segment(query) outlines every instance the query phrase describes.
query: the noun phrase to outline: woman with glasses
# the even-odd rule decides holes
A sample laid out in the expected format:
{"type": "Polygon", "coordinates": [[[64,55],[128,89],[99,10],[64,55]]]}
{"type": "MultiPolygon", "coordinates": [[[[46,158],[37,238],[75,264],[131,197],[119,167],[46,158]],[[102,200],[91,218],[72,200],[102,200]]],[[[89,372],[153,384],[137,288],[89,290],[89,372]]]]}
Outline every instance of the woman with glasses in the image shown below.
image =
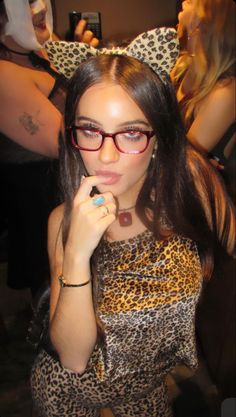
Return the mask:
{"type": "MultiPolygon", "coordinates": [[[[210,277],[213,262],[212,253],[214,244],[219,241],[231,254],[234,250],[234,221],[232,204],[226,196],[220,179],[205,159],[187,143],[173,90],[167,75],[176,57],[176,39],[173,29],[161,28],[142,34],[125,49],[101,50],[96,54],[90,47],[82,49],[85,61],[80,64],[69,84],[65,115],[65,131],[60,140],[61,177],[65,203],[53,211],[49,220],[48,248],[52,274],[49,334],[45,337],[33,367],[31,382],[34,401],[41,416],[98,417],[101,407],[110,407],[115,417],[166,417],[171,415],[165,384],[165,375],[177,364],[183,362],[193,368],[197,365],[194,334],[194,317],[203,277],[210,277]]],[[[52,46],[51,53],[56,55],[55,65],[66,45],[52,46]]],[[[82,57],[78,52],[79,45],[74,51],[75,67],[82,57]]],[[[67,75],[70,65],[64,64],[67,75]]],[[[58,65],[63,67],[63,59],[58,65]]]]}

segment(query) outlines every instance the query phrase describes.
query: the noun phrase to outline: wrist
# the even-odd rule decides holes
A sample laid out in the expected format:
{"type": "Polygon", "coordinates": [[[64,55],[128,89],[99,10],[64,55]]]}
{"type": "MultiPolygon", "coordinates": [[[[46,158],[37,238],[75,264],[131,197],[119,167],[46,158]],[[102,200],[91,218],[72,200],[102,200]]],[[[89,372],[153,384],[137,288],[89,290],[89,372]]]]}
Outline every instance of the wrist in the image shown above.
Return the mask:
{"type": "Polygon", "coordinates": [[[61,275],[65,276],[66,281],[73,285],[80,285],[81,283],[89,281],[91,278],[90,259],[82,256],[78,254],[79,255],[75,256],[74,257],[72,253],[67,253],[70,251],[66,251],[64,257],[62,271],[61,275]]]}
{"type": "Polygon", "coordinates": [[[89,266],[90,265],[90,261],[91,255],[86,254],[88,253],[83,253],[82,251],[78,249],[76,252],[68,245],[69,246],[66,246],[64,254],[64,264],[68,264],[75,268],[78,267],[82,267],[87,265],[89,266]]]}
{"type": "Polygon", "coordinates": [[[58,276],[58,280],[61,287],[62,288],[66,287],[79,288],[86,286],[91,282],[90,278],[87,280],[79,283],[68,282],[64,275],[62,274],[58,276]]]}

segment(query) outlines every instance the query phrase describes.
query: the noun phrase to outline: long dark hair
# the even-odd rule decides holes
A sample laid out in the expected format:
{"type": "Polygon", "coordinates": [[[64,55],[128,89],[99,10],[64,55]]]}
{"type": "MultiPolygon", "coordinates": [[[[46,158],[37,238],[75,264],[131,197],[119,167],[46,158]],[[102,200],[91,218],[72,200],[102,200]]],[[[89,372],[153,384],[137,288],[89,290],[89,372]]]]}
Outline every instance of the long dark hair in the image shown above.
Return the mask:
{"type": "Polygon", "coordinates": [[[7,20],[7,16],[5,6],[3,0],[0,0],[0,36],[2,36],[4,32],[5,26],[6,23],[8,19],[7,20]]]}
{"type": "MultiPolygon", "coordinates": [[[[173,88],[169,80],[162,81],[147,65],[131,57],[114,55],[101,55],[98,57],[89,59],[80,65],[69,84],[65,113],[65,127],[73,126],[78,102],[85,91],[94,84],[106,81],[120,85],[137,104],[144,114],[155,132],[157,139],[157,147],[155,153],[155,158],[151,160],[146,179],[138,196],[136,207],[136,212],[148,229],[152,231],[157,239],[163,239],[175,233],[188,237],[197,242],[200,252],[203,265],[209,265],[205,270],[207,276],[211,268],[211,254],[215,231],[210,229],[204,210],[187,163],[187,148],[191,147],[185,137],[184,128],[173,88]]],[[[60,142],[61,179],[65,202],[65,214],[63,224],[63,242],[66,242],[70,218],[70,212],[74,196],[80,184],[81,176],[86,172],[79,152],[71,146],[70,134],[65,129],[65,135],[61,135],[60,142]]],[[[214,199],[212,195],[212,206],[214,199]]],[[[207,177],[204,182],[207,184],[207,177]]]]}

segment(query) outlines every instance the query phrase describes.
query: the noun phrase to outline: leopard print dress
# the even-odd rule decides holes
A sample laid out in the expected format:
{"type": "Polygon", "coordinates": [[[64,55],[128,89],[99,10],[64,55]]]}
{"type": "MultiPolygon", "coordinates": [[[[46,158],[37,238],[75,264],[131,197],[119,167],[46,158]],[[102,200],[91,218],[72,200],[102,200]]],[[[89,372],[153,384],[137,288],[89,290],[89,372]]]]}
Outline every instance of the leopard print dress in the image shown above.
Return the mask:
{"type": "Polygon", "coordinates": [[[62,364],[43,350],[37,357],[32,370],[31,384],[34,401],[43,417],[98,417],[100,407],[110,407],[116,417],[170,417],[171,413],[164,382],[166,374],[178,364],[183,363],[194,368],[197,364],[195,345],[195,310],[201,289],[202,281],[201,267],[196,246],[191,240],[176,235],[164,241],[156,241],[150,231],[146,231],[134,238],[123,241],[102,243],[98,260],[96,282],[98,292],[97,303],[97,313],[103,328],[103,341],[97,344],[86,368],[85,372],[81,375],[63,367],[62,364]]]}

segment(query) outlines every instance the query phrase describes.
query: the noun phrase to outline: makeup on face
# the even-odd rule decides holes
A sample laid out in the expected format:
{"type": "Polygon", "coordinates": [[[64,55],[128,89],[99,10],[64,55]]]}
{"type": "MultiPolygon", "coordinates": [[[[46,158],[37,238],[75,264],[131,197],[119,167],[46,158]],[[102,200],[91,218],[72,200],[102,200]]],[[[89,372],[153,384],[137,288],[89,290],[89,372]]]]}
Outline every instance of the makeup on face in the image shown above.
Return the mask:
{"type": "Polygon", "coordinates": [[[8,20],[5,27],[5,35],[12,37],[16,43],[26,50],[40,50],[46,41],[50,39],[52,34],[53,26],[52,10],[50,0],[37,0],[33,1],[29,0],[4,0],[8,20]]]}
{"type": "Polygon", "coordinates": [[[123,153],[119,151],[115,144],[112,135],[118,132],[127,132],[127,137],[134,144],[137,138],[134,132],[152,130],[151,127],[142,111],[129,95],[123,89],[120,85],[109,83],[100,83],[89,88],[79,100],[75,122],[75,124],[87,128],[86,135],[87,140],[96,140],[97,130],[110,133],[105,136],[102,146],[97,150],[93,151],[83,150],[77,150],[81,155],[84,164],[89,175],[95,175],[101,177],[101,182],[97,188],[101,192],[111,191],[115,197],[122,199],[123,206],[132,206],[141,187],[146,176],[147,170],[150,162],[155,140],[154,136],[150,139],[150,143],[144,152],[136,154],[123,153]],[[95,129],[95,132],[90,132],[90,129],[95,129]]]}
{"type": "Polygon", "coordinates": [[[44,1],[42,0],[34,0],[36,1],[29,2],[30,7],[33,15],[39,14],[41,12],[46,10],[46,6],[44,1]]]}
{"type": "Polygon", "coordinates": [[[99,176],[104,177],[104,180],[102,180],[102,184],[107,185],[113,185],[119,182],[122,176],[122,174],[119,174],[115,172],[107,170],[96,170],[95,173],[99,176]]]}

